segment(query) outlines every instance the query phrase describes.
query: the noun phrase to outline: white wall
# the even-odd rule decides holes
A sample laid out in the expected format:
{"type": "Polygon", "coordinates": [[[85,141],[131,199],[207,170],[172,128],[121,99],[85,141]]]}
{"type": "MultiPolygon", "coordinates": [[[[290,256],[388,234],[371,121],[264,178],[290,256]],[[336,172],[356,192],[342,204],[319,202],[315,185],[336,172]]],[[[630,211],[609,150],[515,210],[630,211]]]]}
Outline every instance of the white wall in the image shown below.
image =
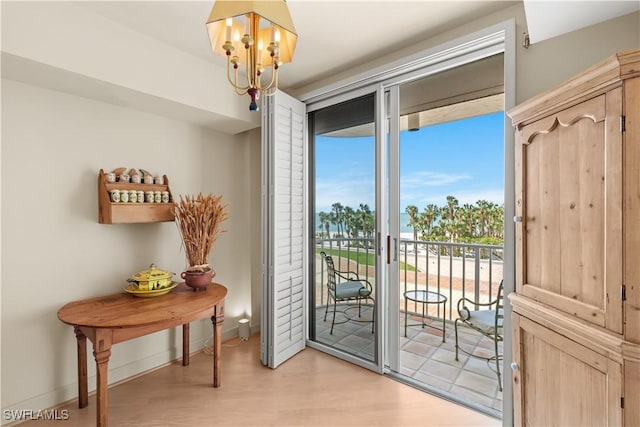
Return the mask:
{"type": "Polygon", "coordinates": [[[251,318],[251,327],[252,333],[259,332],[260,327],[262,296],[262,271],[261,258],[262,254],[261,237],[261,172],[262,168],[261,163],[261,129],[259,128],[245,133],[247,143],[250,151],[249,160],[249,167],[250,173],[249,182],[250,208],[251,240],[253,243],[250,250],[252,262],[251,269],[251,307],[252,311],[251,318]]]}
{"type": "MultiPolygon", "coordinates": [[[[154,262],[161,268],[178,273],[184,269],[186,262],[175,223],[104,225],[97,223],[97,174],[100,168],[135,167],[168,175],[173,195],[202,192],[221,193],[230,204],[230,217],[224,224],[228,232],[220,237],[210,259],[217,273],[216,280],[228,286],[224,330],[226,336],[234,335],[237,318],[251,308],[251,268],[250,198],[247,168],[251,147],[248,138],[228,135],[146,113],[2,79],[2,318],[2,409],[43,409],[75,397],[77,392],[75,340],[72,328],[57,320],[56,311],[67,302],[88,297],[121,292],[127,277],[154,262]]],[[[173,330],[154,334],[115,346],[109,365],[109,381],[117,381],[180,357],[181,332],[173,330]]],[[[199,349],[211,331],[210,321],[194,322],[191,330],[192,350],[199,349]]],[[[90,388],[94,388],[95,365],[89,362],[90,388]]],[[[93,361],[90,343],[88,360],[93,361]]]]}
{"type": "Polygon", "coordinates": [[[518,104],[558,84],[618,52],[640,47],[640,13],[636,12],[533,44],[527,50],[518,43],[517,69],[517,98],[518,104]]]}
{"type": "MultiPolygon", "coordinates": [[[[259,117],[249,112],[247,100],[238,96],[228,87],[226,67],[183,51],[96,13],[82,1],[4,1],[0,3],[3,62],[3,77],[9,75],[12,79],[116,103],[182,120],[186,119],[222,132],[233,134],[259,126],[259,117]]],[[[200,22],[204,43],[207,39],[204,24],[200,22]]],[[[123,11],[132,5],[122,2],[123,11]]],[[[162,19],[154,16],[149,19],[162,19]]]]}

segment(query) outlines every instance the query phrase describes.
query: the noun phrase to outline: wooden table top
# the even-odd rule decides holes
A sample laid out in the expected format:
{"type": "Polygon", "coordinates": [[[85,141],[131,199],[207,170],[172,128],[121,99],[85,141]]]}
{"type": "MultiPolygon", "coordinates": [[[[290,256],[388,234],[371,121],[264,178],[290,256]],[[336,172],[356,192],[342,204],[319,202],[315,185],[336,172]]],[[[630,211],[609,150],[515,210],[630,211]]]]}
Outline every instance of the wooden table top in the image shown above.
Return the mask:
{"type": "Polygon", "coordinates": [[[62,322],[75,326],[83,326],[95,328],[117,328],[138,327],[143,325],[169,321],[178,321],[192,318],[195,314],[211,308],[224,299],[228,290],[222,285],[213,282],[206,290],[195,291],[182,282],[168,294],[150,298],[143,298],[132,295],[125,292],[68,303],[58,311],[58,317],[62,322]]]}

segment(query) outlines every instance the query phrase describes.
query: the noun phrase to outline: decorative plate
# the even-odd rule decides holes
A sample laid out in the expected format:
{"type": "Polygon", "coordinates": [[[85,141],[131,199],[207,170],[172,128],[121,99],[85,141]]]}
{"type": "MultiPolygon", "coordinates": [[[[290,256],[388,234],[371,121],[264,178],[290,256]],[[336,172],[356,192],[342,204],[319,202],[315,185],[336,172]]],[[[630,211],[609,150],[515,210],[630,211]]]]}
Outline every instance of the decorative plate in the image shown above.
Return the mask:
{"type": "Polygon", "coordinates": [[[143,297],[147,298],[160,296],[168,293],[177,286],[177,282],[172,282],[168,287],[156,290],[148,291],[139,290],[135,284],[131,284],[124,288],[126,292],[138,297],[143,297]]]}

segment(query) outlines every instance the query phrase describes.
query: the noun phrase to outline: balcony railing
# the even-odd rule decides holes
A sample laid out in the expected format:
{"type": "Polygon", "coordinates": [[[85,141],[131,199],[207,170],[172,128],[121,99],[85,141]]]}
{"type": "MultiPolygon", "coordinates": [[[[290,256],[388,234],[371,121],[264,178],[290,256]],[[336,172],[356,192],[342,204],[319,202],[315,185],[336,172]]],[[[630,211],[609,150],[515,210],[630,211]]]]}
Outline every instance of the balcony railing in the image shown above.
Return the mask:
{"type": "MultiPolygon", "coordinates": [[[[399,298],[402,302],[404,291],[415,289],[423,289],[440,293],[449,299],[445,317],[450,320],[457,318],[456,306],[459,298],[467,298],[477,303],[486,303],[494,300],[502,277],[504,246],[464,243],[456,243],[400,239],[398,251],[398,260],[400,264],[399,285],[399,298]]],[[[332,238],[316,240],[316,252],[324,251],[333,256],[337,269],[341,271],[348,270],[357,272],[361,278],[369,281],[375,288],[375,253],[373,239],[367,238],[352,239],[332,238]]],[[[326,304],[326,267],[318,255],[316,259],[316,305],[326,304]]],[[[428,308],[431,316],[442,317],[440,305],[435,305],[428,308]]],[[[410,305],[408,311],[416,313],[416,308],[410,305]]]]}

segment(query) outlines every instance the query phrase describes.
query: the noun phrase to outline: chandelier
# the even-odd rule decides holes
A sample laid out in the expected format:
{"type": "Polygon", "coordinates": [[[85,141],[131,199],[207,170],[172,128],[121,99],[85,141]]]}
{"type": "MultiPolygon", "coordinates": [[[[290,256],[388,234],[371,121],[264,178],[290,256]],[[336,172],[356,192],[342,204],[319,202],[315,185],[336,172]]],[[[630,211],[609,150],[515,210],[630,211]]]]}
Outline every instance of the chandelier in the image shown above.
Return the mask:
{"type": "Polygon", "coordinates": [[[257,101],[262,93],[266,96],[274,95],[278,87],[278,72],[281,65],[292,61],[297,39],[297,35],[288,9],[284,0],[258,0],[254,1],[216,0],[206,24],[213,52],[227,57],[227,71],[228,79],[238,95],[248,94],[251,98],[250,111],[258,111],[257,101]]]}

